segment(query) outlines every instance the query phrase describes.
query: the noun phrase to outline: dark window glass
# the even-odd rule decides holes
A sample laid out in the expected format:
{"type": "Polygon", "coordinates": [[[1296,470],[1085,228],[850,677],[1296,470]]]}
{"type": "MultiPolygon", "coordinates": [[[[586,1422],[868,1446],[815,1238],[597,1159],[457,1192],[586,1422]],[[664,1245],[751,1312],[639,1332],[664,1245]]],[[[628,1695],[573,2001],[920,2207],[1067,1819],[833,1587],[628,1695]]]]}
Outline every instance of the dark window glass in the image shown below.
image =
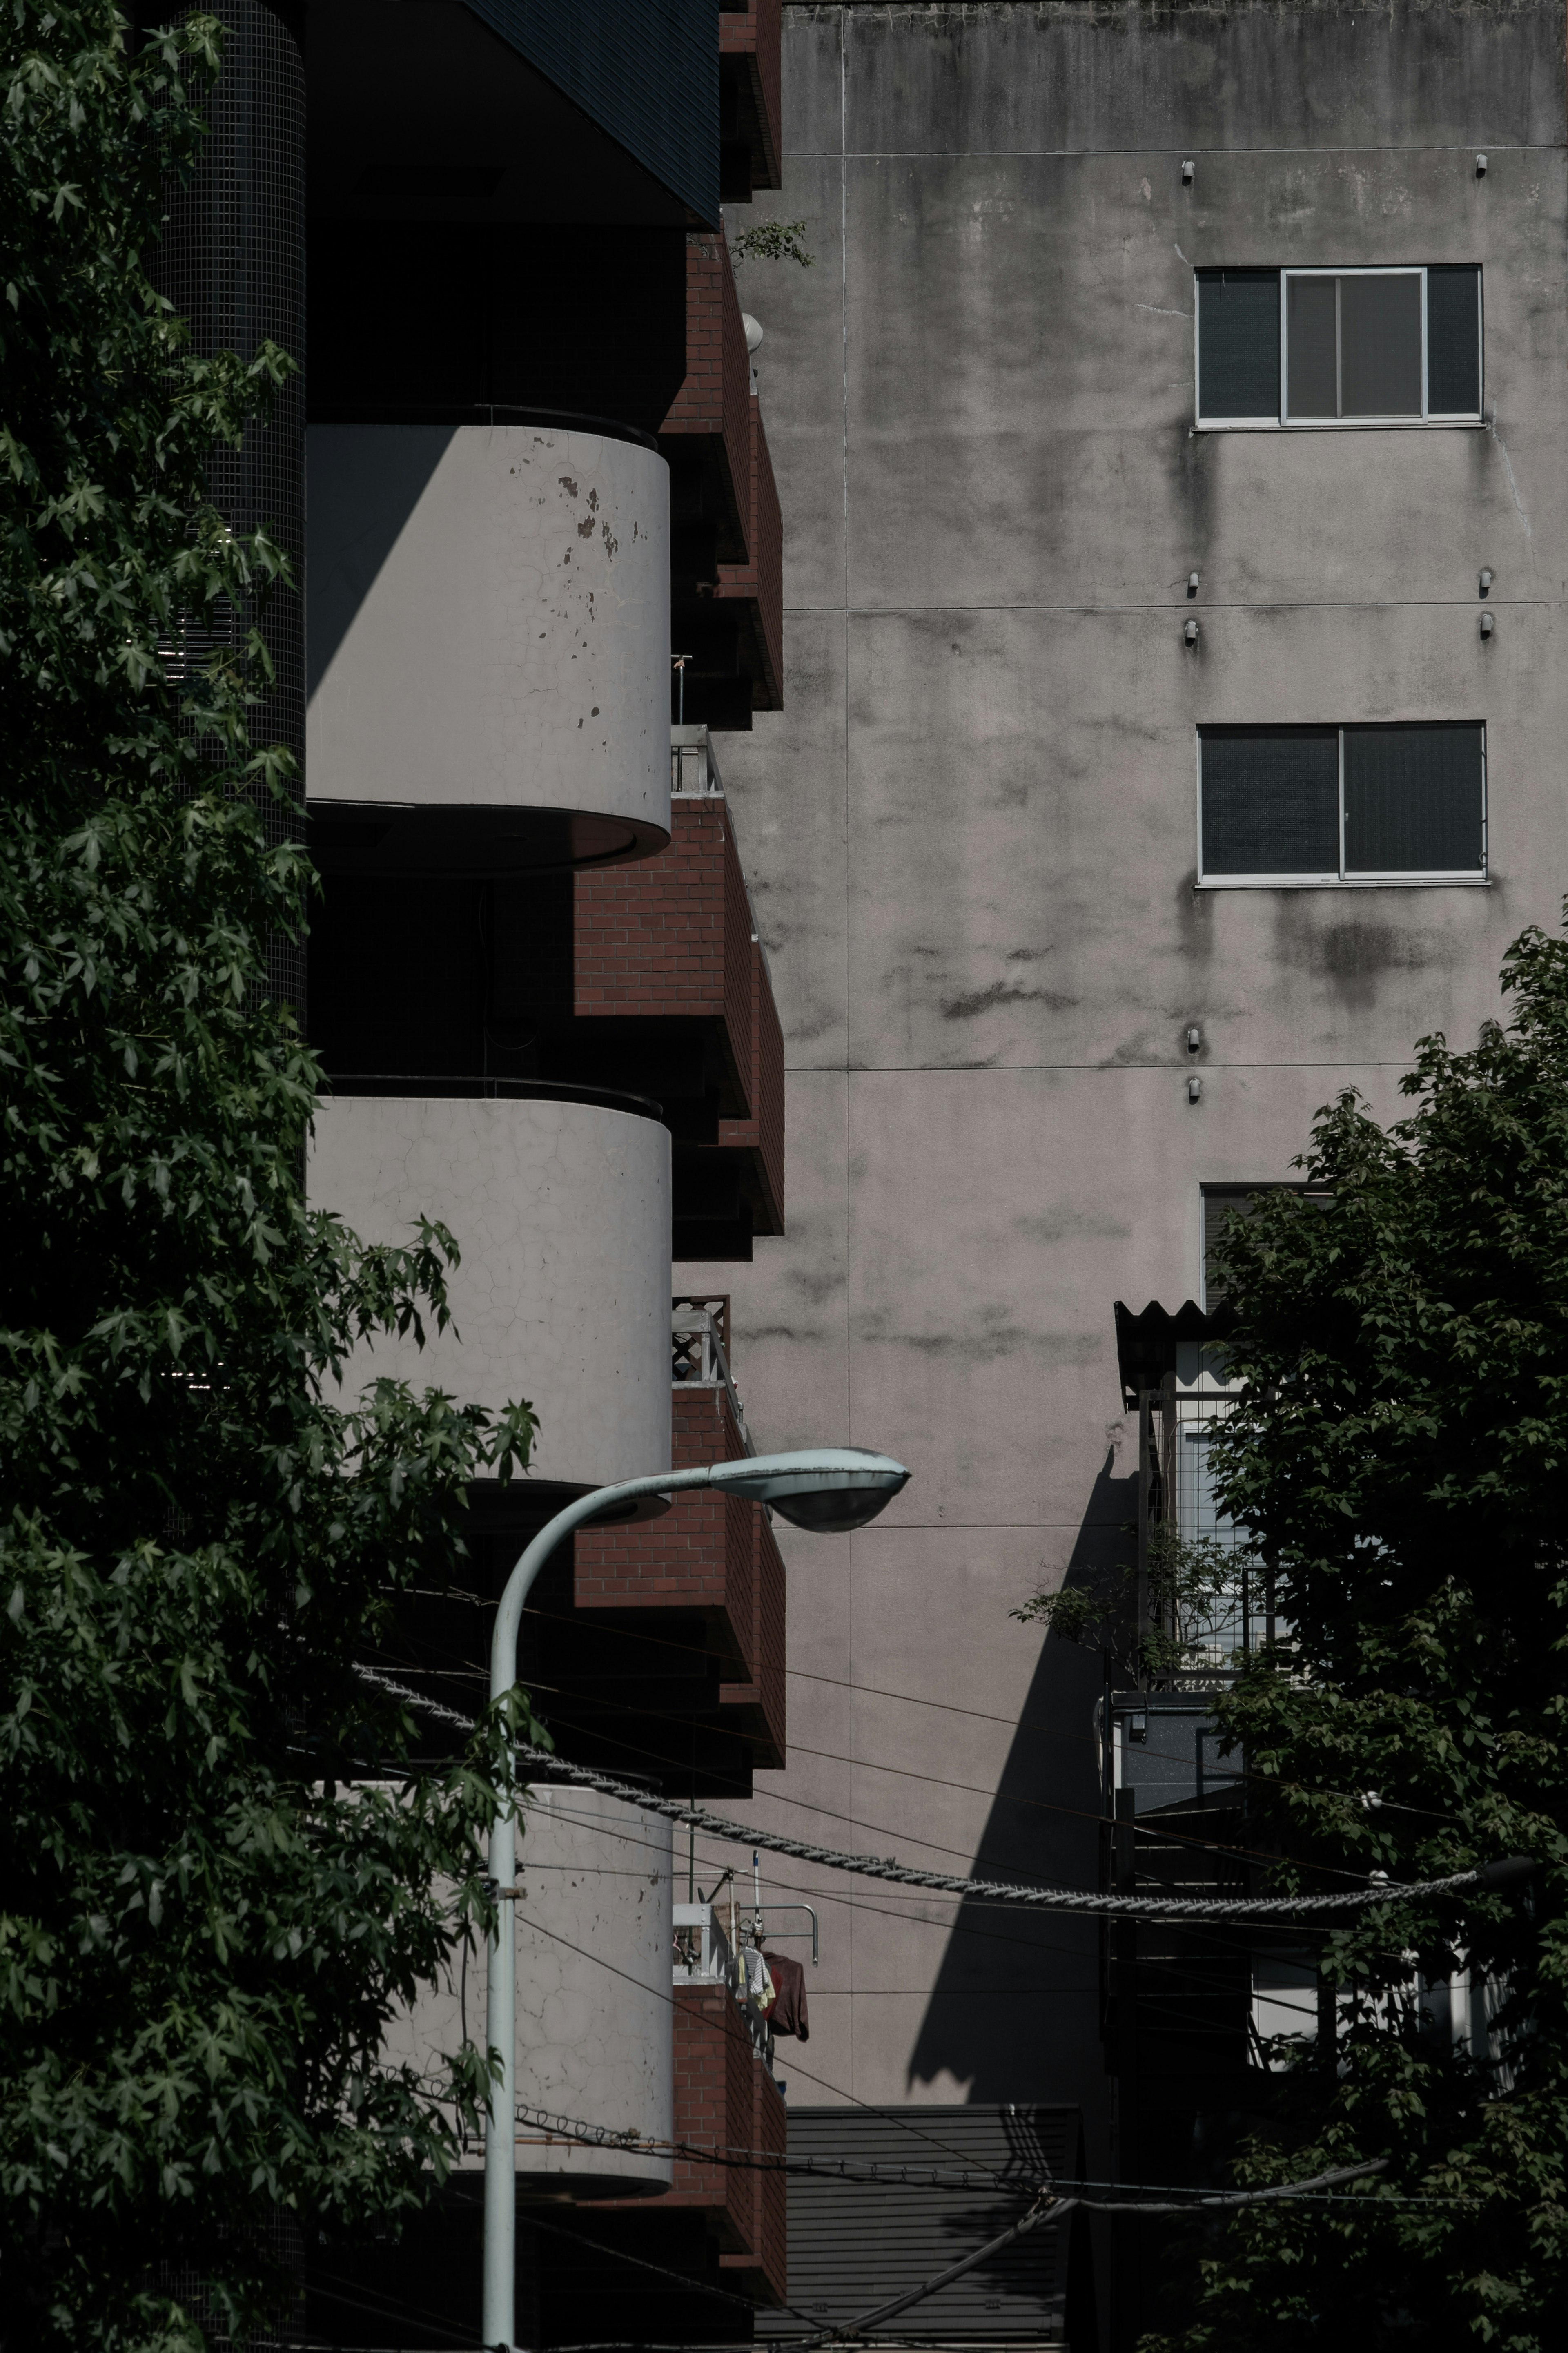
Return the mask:
{"type": "Polygon", "coordinates": [[[1293,279],[1289,281],[1289,414],[1294,417],[1335,417],[1338,412],[1337,385],[1337,281],[1331,277],[1293,279]]]}
{"type": "Polygon", "coordinates": [[[1345,857],[1347,872],[1479,871],[1483,864],[1483,785],[1482,729],[1478,725],[1345,730],[1345,857]]]}
{"type": "Polygon", "coordinates": [[[1279,270],[1206,270],[1197,273],[1199,378],[1199,415],[1210,417],[1279,417],[1279,270]]]}
{"type": "Polygon", "coordinates": [[[1433,267],[1428,271],[1427,298],[1428,336],[1428,414],[1474,415],[1480,409],[1480,270],[1471,267],[1433,267]]]}
{"type": "Polygon", "coordinates": [[[1344,417],[1421,414],[1421,282],[1418,276],[1392,274],[1363,277],[1347,276],[1340,280],[1341,414],[1344,417]]]}
{"type": "Polygon", "coordinates": [[[1203,731],[1201,742],[1202,870],[1205,875],[1339,873],[1339,753],[1336,729],[1225,729],[1203,731]]]}

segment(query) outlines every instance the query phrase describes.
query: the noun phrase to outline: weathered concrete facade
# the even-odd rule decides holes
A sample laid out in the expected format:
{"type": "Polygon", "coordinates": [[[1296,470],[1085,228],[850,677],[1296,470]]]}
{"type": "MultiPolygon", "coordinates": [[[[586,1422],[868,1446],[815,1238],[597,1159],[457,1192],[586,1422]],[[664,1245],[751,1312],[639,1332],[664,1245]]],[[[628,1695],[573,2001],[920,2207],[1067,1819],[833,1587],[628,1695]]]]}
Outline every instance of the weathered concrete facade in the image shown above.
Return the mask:
{"type": "MultiPolygon", "coordinates": [[[[780,1445],[839,1433],[899,1452],[916,1476],[875,1528],[831,1546],[783,1535],[791,1579],[791,1765],[758,1806],[791,1828],[904,1860],[1093,1883],[1098,1799],[1090,1720],[1099,1667],[1008,1620],[1037,1585],[1106,1554],[1131,1513],[1110,1303],[1199,1295],[1201,1183],[1287,1177],[1318,1105],[1349,1084],[1387,1114],[1415,1038],[1437,1027],[1467,1041],[1495,1007],[1500,955],[1526,922],[1552,923],[1568,877],[1562,754],[1568,733],[1563,13],[1561,5],[1085,6],[789,5],[784,16],[785,185],[771,208],[806,221],[814,268],[747,267],[741,293],[767,332],[759,363],[785,515],[786,712],[725,750],[786,1033],[790,1155],[789,1237],[728,1277],[747,1402],[780,1445]],[[1484,719],[1489,735],[1489,882],[1447,887],[1195,890],[1194,732],[1202,723],[1484,719]],[[1193,429],[1195,268],[1479,263],[1486,285],[1484,425],[1241,435],[1193,429]],[[1483,566],[1496,634],[1479,629],[1483,566]]],[[[1093,2162],[1105,2147],[1092,1929],[826,1889],[811,2074],[857,2100],[1083,2100],[1093,2162]]]]}

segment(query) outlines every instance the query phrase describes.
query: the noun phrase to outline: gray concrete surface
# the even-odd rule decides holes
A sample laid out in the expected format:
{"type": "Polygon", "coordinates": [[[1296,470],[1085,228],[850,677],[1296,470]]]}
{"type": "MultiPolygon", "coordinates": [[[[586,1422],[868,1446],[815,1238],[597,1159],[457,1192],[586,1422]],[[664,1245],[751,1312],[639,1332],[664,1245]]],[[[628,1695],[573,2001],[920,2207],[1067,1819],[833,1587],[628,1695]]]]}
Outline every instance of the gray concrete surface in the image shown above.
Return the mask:
{"type": "Polygon", "coordinates": [[[426,1319],[426,1345],[390,1337],[355,1351],[345,1367],[345,1402],[379,1375],[493,1408],[521,1398],[533,1401],[542,1419],[531,1469],[537,1479],[586,1488],[664,1469],[670,1460],[670,1156],[668,1131],[658,1122],[586,1103],[337,1096],[318,1103],[306,1176],[311,1206],[336,1210],[364,1241],[412,1244],[421,1215],[447,1226],[462,1255],[447,1283],[453,1322],[441,1333],[426,1319]]]}
{"type": "MultiPolygon", "coordinates": [[[[1008,1619],[1031,1591],[1115,1554],[1132,1508],[1110,1305],[1198,1293],[1201,1182],[1287,1177],[1319,1104],[1351,1084],[1387,1116],[1415,1039],[1436,1027],[1465,1042],[1497,1005],[1501,954],[1526,922],[1553,923],[1567,879],[1563,15],[1561,5],[1047,6],[785,7],[786,185],[758,209],[805,220],[815,267],[745,264],[741,300],[764,324],[759,382],[785,520],[786,710],[721,745],[786,1033],[790,1230],[746,1268],[684,1271],[734,1295],[734,1366],[760,1444],[846,1438],[898,1451],[915,1476],[886,1517],[852,1540],[782,1535],[790,1571],[790,1768],[759,1778],[758,1818],[906,1861],[1093,1883],[1097,1662],[1008,1619]],[[1490,731],[1490,887],[1195,892],[1194,730],[1202,721],[1395,718],[1484,718],[1490,731]],[[1471,429],[1199,437],[1192,430],[1194,265],[1451,260],[1485,268],[1487,424],[1471,429]],[[1188,1105],[1186,1025],[1202,1026],[1203,1102],[1188,1105]],[[1478,637],[1477,571],[1494,569],[1495,638],[1478,637]]],[[[1083,2101],[1094,2164],[1106,2147],[1093,1930],[895,1895],[784,1863],[776,1875],[823,1901],[823,1958],[791,2099],[1083,2101]]]]}
{"type": "MultiPolygon", "coordinates": [[[[534,1789],[525,1804],[517,1869],[526,1892],[517,1905],[517,2104],[593,2127],[668,2142],[674,2130],[671,1964],[672,1834],[670,1822],[618,1799],[569,1785],[534,1789]]],[[[595,2145],[521,2120],[516,2165],[521,2180],[547,2194],[594,2197],[654,2196],[671,2185],[670,2158],[595,2145]]],[[[483,2045],[486,2027],[486,1973],[483,1951],[458,1960],[392,2027],[387,2055],[436,2080],[441,2058],[468,2037],[483,2045]]],[[[466,2141],[456,2165],[458,2171],[483,2171],[483,2141],[466,2141]]]]}
{"type": "Polygon", "coordinates": [[[307,754],[311,799],[584,811],[668,833],[668,467],[654,451],[590,433],[512,427],[315,425],[309,433],[309,687],[307,754]]]}

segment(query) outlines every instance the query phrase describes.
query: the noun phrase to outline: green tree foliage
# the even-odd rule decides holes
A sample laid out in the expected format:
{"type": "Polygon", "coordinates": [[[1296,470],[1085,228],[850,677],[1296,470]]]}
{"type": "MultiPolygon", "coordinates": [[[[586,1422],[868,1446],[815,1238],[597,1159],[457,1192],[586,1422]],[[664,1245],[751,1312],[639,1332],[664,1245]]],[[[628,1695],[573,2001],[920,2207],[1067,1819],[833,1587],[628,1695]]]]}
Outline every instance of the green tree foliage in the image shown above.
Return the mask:
{"type": "Polygon", "coordinates": [[[12,1],[5,31],[0,470],[0,2255],[6,2346],[194,2347],[201,2333],[168,2283],[195,2266],[220,2334],[244,2333],[275,2292],[258,2225],[280,2211],[342,2227],[421,2201],[486,2094],[485,2060],[465,2047],[438,2084],[384,2061],[385,2022],[489,1913],[479,1839],[507,1771],[497,1727],[449,1771],[412,1769],[409,1724],[353,1672],[353,1656],[395,1590],[450,1575],[467,1478],[525,1462],[532,1419],[521,1405],[494,1417],[382,1380],[344,1411],[333,1386],[357,1342],[443,1320],[450,1238],[427,1227],[407,1250],[369,1249],[303,1204],[300,1176],[318,1074],[285,1007],[266,1001],[264,942],[301,926],[309,871],[299,850],[265,847],[255,797],[290,788],[287,754],[249,749],[246,713],[263,645],[210,670],[181,717],[163,659],[182,624],[254,599],[284,572],[276,546],[232,537],[204,499],[206,452],[237,438],[290,364],[276,350],[199,363],[139,266],[158,234],[160,174],[191,167],[218,28],[199,16],[132,53],[113,6],[12,1]]]}
{"type": "Polygon", "coordinates": [[[792,221],[758,223],[734,231],[728,238],[728,248],[732,264],[739,267],[748,259],[792,259],[804,269],[814,266],[816,257],[805,248],[803,241],[807,224],[805,218],[792,221]]]}
{"type": "Polygon", "coordinates": [[[1320,1945],[1319,1968],[1339,1991],[1335,2049],[1288,2051],[1278,2132],[1250,2148],[1241,2178],[1258,2184],[1384,2156],[1387,2172],[1334,2209],[1258,2208],[1233,2220],[1205,2257],[1193,2348],[1489,2345],[1531,2353],[1563,2344],[1568,2319],[1568,944],[1531,929],[1511,949],[1501,977],[1511,1017],[1467,1054],[1425,1039],[1404,1085],[1416,1109],[1385,1132],[1351,1093],[1319,1115],[1309,1165],[1331,1208],[1274,1193],[1228,1229],[1224,1282],[1239,1320],[1230,1356],[1246,1393],[1213,1443],[1222,1504],[1260,1540],[1292,1638],[1221,1696],[1217,1716],[1249,1763],[1249,1841],[1291,1857],[1271,1874],[1276,1890],[1333,1886],[1342,1872],[1412,1882],[1520,1852],[1542,1864],[1525,1900],[1470,1894],[1369,1909],[1320,1945]],[[1463,1970],[1486,1989],[1487,2031],[1456,2032],[1434,1986],[1463,1970]]]}
{"type": "Polygon", "coordinates": [[[1177,1673],[1211,1666],[1235,1618],[1237,1605],[1238,1554],[1213,1538],[1185,1539],[1168,1523],[1151,1531],[1146,1568],[1142,1577],[1136,1560],[1126,1560],[1083,1584],[1066,1583],[1037,1593],[1009,1615],[1022,1623],[1041,1623],[1058,1638],[1104,1651],[1119,1677],[1152,1688],[1170,1682],[1177,1673]]]}

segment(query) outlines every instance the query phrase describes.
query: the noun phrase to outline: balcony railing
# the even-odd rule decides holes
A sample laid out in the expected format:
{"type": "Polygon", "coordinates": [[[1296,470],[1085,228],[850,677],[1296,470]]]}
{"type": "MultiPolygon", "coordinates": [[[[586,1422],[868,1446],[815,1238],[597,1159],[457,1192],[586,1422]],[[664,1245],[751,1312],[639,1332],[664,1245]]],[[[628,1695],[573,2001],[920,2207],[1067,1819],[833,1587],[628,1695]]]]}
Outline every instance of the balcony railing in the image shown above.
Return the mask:
{"type": "Polygon", "coordinates": [[[729,1299],[702,1300],[677,1298],[672,1301],[672,1384],[677,1387],[710,1387],[723,1389],[747,1455],[756,1452],[730,1368],[727,1352],[729,1299]]]}

